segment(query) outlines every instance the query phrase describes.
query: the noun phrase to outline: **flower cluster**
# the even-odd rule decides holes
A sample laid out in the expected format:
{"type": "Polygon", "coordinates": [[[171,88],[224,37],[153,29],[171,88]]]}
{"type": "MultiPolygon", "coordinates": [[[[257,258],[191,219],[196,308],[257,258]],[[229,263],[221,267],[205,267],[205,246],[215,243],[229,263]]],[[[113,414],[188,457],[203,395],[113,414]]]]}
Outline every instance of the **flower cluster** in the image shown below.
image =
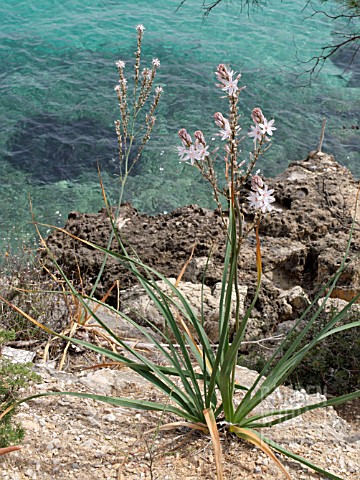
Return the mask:
{"type": "Polygon", "coordinates": [[[252,190],[247,198],[250,204],[250,206],[257,210],[261,210],[263,214],[267,211],[271,211],[274,209],[271,205],[276,199],[271,195],[274,193],[274,189],[269,189],[267,185],[263,181],[261,177],[257,173],[252,176],[251,182],[251,186],[252,190]]]}
{"type": "Polygon", "coordinates": [[[237,96],[239,91],[246,87],[239,88],[237,84],[240,78],[241,78],[241,74],[238,74],[236,78],[233,78],[236,73],[232,70],[230,70],[223,64],[219,64],[215,73],[217,79],[220,83],[215,85],[220,88],[225,92],[231,97],[237,96]]]}
{"type": "MultiPolygon", "coordinates": [[[[215,125],[216,124],[220,129],[219,134],[218,134],[221,138],[221,140],[229,140],[231,137],[232,130],[230,124],[230,122],[219,112],[218,112],[214,114],[215,125]]],[[[235,135],[241,130],[240,126],[236,126],[235,129],[235,135]]]]}
{"type": "Polygon", "coordinates": [[[247,211],[242,211],[244,204],[241,198],[244,185],[251,179],[251,192],[247,199],[251,207],[262,213],[273,210],[272,204],[275,200],[273,194],[274,190],[268,188],[258,174],[252,175],[254,167],[260,156],[268,147],[268,143],[275,130],[273,119],[268,121],[258,107],[253,109],[251,116],[254,123],[248,135],[253,138],[254,148],[250,155],[250,160],[244,168],[246,161],[239,158],[241,151],[239,147],[241,142],[245,139],[246,135],[240,138],[239,133],[241,129],[239,123],[240,116],[238,110],[239,93],[246,87],[237,85],[241,76],[223,64],[219,64],[215,73],[217,81],[216,86],[226,93],[229,107],[229,114],[225,117],[220,111],[214,114],[215,125],[219,128],[218,136],[224,141],[225,183],[222,187],[218,184],[217,169],[215,164],[217,148],[210,153],[202,132],[198,130],[194,135],[194,141],[184,128],[180,130],[178,134],[182,143],[177,149],[180,160],[196,166],[205,179],[209,181],[213,189],[214,198],[221,212],[222,204],[221,197],[223,197],[234,206],[237,204],[237,211],[243,218],[247,211]]]}
{"type": "MultiPolygon", "coordinates": [[[[142,24],[136,25],[137,37],[137,49],[135,53],[135,57],[133,81],[133,92],[132,99],[129,90],[129,85],[124,73],[125,67],[125,61],[121,59],[116,62],[119,76],[119,82],[114,88],[118,98],[120,113],[120,119],[115,121],[115,128],[118,140],[119,154],[119,160],[121,164],[126,156],[129,158],[130,151],[133,145],[132,140],[134,136],[134,121],[149,99],[153,88],[157,70],[160,66],[160,62],[158,58],[153,58],[151,67],[140,70],[141,58],[141,49],[145,28],[142,24]],[[132,105],[128,105],[131,101],[132,105]]],[[[132,157],[133,159],[130,168],[137,162],[141,155],[144,147],[150,138],[156,119],[155,114],[163,91],[162,87],[156,86],[153,98],[148,103],[148,109],[145,115],[145,129],[137,154],[132,157]]]]}
{"type": "Polygon", "coordinates": [[[253,137],[254,141],[255,149],[257,141],[261,142],[264,140],[269,142],[269,138],[265,136],[267,135],[272,136],[275,129],[276,131],[276,127],[274,127],[275,120],[273,119],[269,121],[265,118],[260,108],[257,107],[252,110],[252,118],[255,124],[251,126],[251,130],[248,134],[248,136],[253,137]]]}
{"type": "Polygon", "coordinates": [[[177,147],[178,153],[180,157],[180,161],[188,162],[189,161],[192,166],[197,161],[203,161],[205,157],[209,156],[208,147],[205,140],[203,133],[199,130],[194,133],[195,142],[193,142],[191,137],[184,128],[177,133],[182,142],[182,145],[177,147]]]}

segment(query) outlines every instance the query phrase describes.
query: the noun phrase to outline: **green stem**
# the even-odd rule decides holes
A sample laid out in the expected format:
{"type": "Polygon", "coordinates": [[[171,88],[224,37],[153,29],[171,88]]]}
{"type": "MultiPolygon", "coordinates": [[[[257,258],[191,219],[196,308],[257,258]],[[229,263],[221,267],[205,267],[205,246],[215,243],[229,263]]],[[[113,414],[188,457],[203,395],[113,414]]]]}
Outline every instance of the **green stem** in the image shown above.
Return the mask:
{"type": "MultiPolygon", "coordinates": [[[[131,130],[130,140],[129,145],[126,152],[125,159],[125,172],[123,176],[121,173],[121,184],[119,198],[115,215],[115,225],[118,218],[119,218],[125,185],[128,177],[129,170],[128,166],[129,162],[129,158],[131,150],[134,137],[134,130],[135,116],[134,114],[131,130]]],[[[96,290],[104,271],[108,258],[108,252],[105,255],[95,282],[89,296],[92,299],[96,290]]],[[[107,250],[110,250],[113,239],[115,233],[113,228],[111,231],[107,245],[107,250]]],[[[120,173],[122,167],[120,164],[120,173]]]]}

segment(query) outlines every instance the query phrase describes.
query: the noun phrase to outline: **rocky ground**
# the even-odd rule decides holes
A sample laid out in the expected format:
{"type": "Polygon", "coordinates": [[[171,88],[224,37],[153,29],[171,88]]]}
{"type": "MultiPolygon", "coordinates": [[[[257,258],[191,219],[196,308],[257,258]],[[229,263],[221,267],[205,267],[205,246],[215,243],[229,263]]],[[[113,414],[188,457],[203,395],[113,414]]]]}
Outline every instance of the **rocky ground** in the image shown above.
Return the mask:
{"type": "MultiPolygon", "coordinates": [[[[172,431],[149,433],[149,430],[179,419],[166,412],[158,413],[130,410],[90,400],[64,396],[53,396],[29,400],[20,407],[16,417],[26,429],[26,435],[20,451],[0,456],[3,480],[45,479],[116,480],[152,479],[165,480],[208,480],[216,478],[214,459],[210,437],[192,432],[182,426],[172,431]]],[[[338,479],[355,480],[360,477],[360,414],[352,409],[350,424],[330,408],[307,413],[284,424],[264,430],[264,434],[284,447],[333,473],[338,479]]],[[[42,364],[41,357],[37,354],[35,369],[41,377],[41,382],[21,391],[22,397],[45,392],[77,391],[112,396],[159,401],[167,404],[168,400],[145,381],[127,369],[91,368],[94,364],[101,363],[101,358],[76,347],[69,350],[65,363],[67,372],[58,371],[59,360],[42,364]]],[[[221,437],[224,459],[225,479],[259,479],[269,480],[285,478],[267,457],[258,449],[224,432],[221,437]]],[[[323,400],[321,394],[311,395],[285,387],[280,387],[262,404],[261,409],[294,408],[323,400]]],[[[154,361],[156,353],[146,346],[146,337],[141,338],[136,330],[101,306],[97,313],[100,319],[154,361]]],[[[320,479],[325,477],[279,455],[293,479],[320,479]]],[[[238,381],[247,386],[253,384],[257,373],[239,366],[237,372],[238,381]]],[[[105,343],[97,324],[93,322],[87,329],[87,340],[105,343]]],[[[13,349],[14,357],[25,359],[21,351],[13,349]]],[[[84,329],[79,327],[79,337],[84,329]]],[[[51,351],[57,351],[54,344],[51,351]]]]}
{"type": "MultiPolygon", "coordinates": [[[[188,480],[216,478],[214,459],[210,437],[193,433],[182,427],[168,432],[146,433],[150,429],[175,420],[173,416],[165,412],[160,414],[128,410],[84,399],[63,396],[59,397],[45,397],[29,401],[22,405],[17,416],[26,429],[26,435],[20,451],[0,457],[2,479],[11,480],[69,479],[88,480],[131,479],[188,480]]],[[[360,477],[360,435],[331,408],[306,414],[300,419],[295,419],[282,426],[275,426],[265,432],[267,436],[294,452],[327,469],[340,479],[355,480],[360,477]]],[[[125,370],[116,371],[107,369],[77,374],[59,372],[38,365],[36,369],[41,375],[43,382],[28,389],[25,394],[53,391],[83,391],[134,398],[164,400],[154,389],[125,370]]],[[[269,480],[284,478],[282,474],[260,450],[228,434],[221,437],[226,479],[259,479],[269,480]]],[[[275,392],[267,403],[267,407],[278,406],[293,406],[318,401],[318,397],[309,397],[303,392],[293,391],[284,387],[275,392]]],[[[280,456],[293,479],[320,479],[324,477],[280,456]]],[[[253,381],[255,373],[245,369],[239,369],[238,374],[244,383],[253,381]]]]}

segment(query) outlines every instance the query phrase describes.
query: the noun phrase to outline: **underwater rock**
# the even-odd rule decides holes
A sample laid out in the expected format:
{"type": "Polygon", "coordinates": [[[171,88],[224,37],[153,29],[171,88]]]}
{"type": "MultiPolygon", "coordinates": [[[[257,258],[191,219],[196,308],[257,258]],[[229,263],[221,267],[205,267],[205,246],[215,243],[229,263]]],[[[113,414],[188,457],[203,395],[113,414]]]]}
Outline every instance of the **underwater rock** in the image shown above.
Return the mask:
{"type": "MultiPolygon", "coordinates": [[[[101,171],[106,171],[113,174],[119,173],[118,154],[118,147],[113,128],[100,125],[96,119],[88,118],[81,118],[70,120],[65,124],[54,114],[48,113],[24,119],[18,126],[16,133],[12,136],[7,145],[5,160],[29,175],[32,182],[39,184],[47,184],[67,180],[73,180],[87,172],[96,172],[98,164],[101,171]]],[[[131,174],[139,173],[138,161],[131,174]]]]}
{"type": "Polygon", "coordinates": [[[351,76],[348,82],[348,87],[359,88],[360,84],[360,57],[358,54],[358,43],[354,42],[351,42],[340,49],[333,55],[330,56],[330,60],[339,68],[345,72],[351,72],[351,76]]]}

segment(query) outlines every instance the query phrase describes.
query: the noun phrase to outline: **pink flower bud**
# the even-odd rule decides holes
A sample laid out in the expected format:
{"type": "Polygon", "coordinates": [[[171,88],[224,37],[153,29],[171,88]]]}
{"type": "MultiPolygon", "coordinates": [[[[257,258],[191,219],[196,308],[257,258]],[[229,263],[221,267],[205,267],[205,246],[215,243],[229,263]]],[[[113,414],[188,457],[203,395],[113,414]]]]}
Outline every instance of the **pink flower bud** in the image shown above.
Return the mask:
{"type": "Polygon", "coordinates": [[[186,129],[182,128],[178,133],[179,138],[189,147],[191,144],[192,146],[192,141],[191,137],[186,130],[186,129]]]}
{"type": "Polygon", "coordinates": [[[232,77],[232,72],[230,72],[224,64],[219,64],[217,68],[216,75],[219,81],[221,81],[221,79],[229,81],[230,77],[232,77]]]}
{"type": "Polygon", "coordinates": [[[194,136],[196,140],[204,146],[206,145],[206,142],[202,131],[198,130],[199,131],[195,131],[194,136]]]}
{"type": "Polygon", "coordinates": [[[255,174],[257,175],[253,175],[251,181],[251,187],[254,191],[258,191],[259,188],[263,188],[264,184],[263,180],[262,179],[259,175],[255,174]]]}
{"type": "Polygon", "coordinates": [[[219,112],[218,112],[214,114],[214,117],[215,123],[218,127],[223,128],[225,127],[225,119],[221,113],[219,112]]]}
{"type": "Polygon", "coordinates": [[[251,115],[253,120],[255,124],[262,124],[264,120],[264,116],[260,108],[256,107],[257,108],[254,108],[251,115]]]}

